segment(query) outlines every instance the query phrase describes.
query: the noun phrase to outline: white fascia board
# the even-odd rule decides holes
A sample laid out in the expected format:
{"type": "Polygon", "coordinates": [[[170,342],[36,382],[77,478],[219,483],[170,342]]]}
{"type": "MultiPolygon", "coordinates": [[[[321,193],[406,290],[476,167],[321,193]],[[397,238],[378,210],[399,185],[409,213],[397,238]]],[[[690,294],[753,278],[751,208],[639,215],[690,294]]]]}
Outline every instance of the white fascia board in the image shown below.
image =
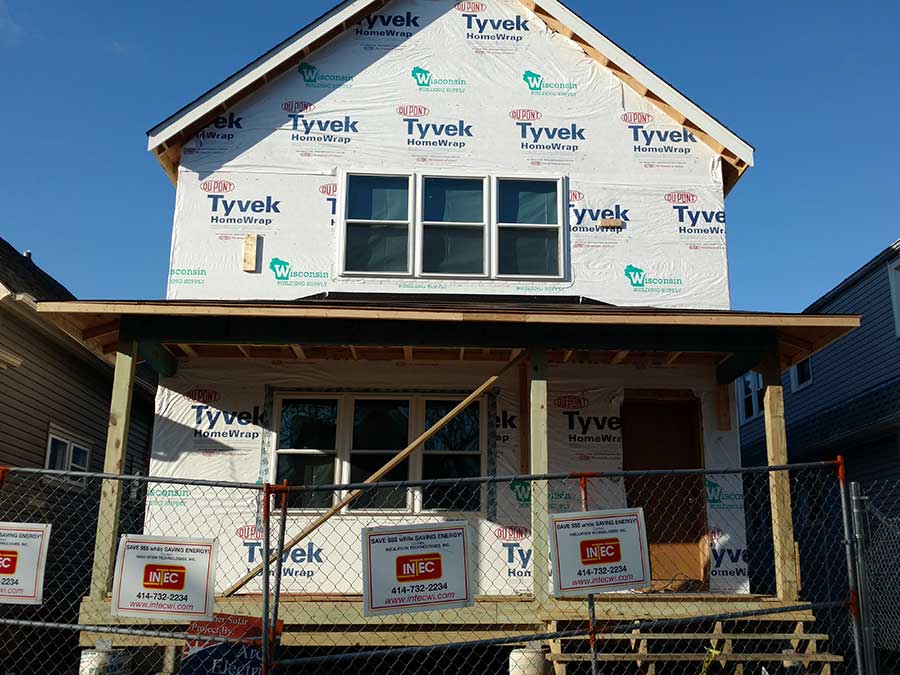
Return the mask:
{"type": "Polygon", "coordinates": [[[182,130],[211,112],[254,82],[264,76],[276,66],[300,53],[304,48],[330,31],[367,6],[373,4],[374,0],[348,0],[338,5],[326,14],[279,45],[243,68],[203,95],[148,131],[148,150],[152,150],[182,130]]]}
{"type": "Polygon", "coordinates": [[[592,46],[672,107],[683,114],[700,128],[750,166],[753,166],[753,147],[748,144],[654,73],[616,44],[557,0],[541,0],[538,5],[585,40],[592,46]]]}

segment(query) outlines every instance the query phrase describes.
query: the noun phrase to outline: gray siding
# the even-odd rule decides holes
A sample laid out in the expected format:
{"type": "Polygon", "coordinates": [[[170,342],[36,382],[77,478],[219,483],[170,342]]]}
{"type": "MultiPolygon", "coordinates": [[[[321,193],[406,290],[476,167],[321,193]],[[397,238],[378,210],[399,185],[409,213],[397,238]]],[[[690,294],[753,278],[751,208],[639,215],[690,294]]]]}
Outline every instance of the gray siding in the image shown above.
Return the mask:
{"type": "MultiPolygon", "coordinates": [[[[112,378],[112,370],[104,364],[82,359],[36,328],[7,310],[0,308],[0,345],[23,359],[22,366],[0,370],[0,464],[15,466],[44,466],[48,433],[52,424],[78,435],[91,443],[91,470],[102,471],[112,378]]],[[[146,472],[149,439],[153,422],[153,404],[146,396],[136,395],[133,402],[132,417],[125,468],[126,472],[146,472]]]]}

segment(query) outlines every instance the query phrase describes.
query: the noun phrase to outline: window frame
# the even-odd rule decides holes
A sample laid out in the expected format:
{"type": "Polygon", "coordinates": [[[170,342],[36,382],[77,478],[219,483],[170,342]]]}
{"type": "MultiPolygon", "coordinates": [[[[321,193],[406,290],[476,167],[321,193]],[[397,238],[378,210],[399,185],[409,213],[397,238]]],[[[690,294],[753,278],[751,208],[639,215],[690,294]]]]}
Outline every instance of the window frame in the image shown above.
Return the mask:
{"type": "Polygon", "coordinates": [[[338,172],[341,187],[338,196],[338,222],[336,262],[339,277],[349,278],[421,279],[428,280],[438,279],[563,282],[569,277],[569,257],[568,236],[569,212],[567,200],[568,178],[561,174],[516,176],[486,172],[468,172],[431,170],[410,172],[379,170],[342,170],[338,172]],[[347,225],[355,223],[370,224],[403,224],[405,221],[382,221],[352,220],[348,219],[349,197],[349,180],[350,176],[391,177],[403,177],[409,179],[407,269],[403,272],[358,271],[346,269],[347,225]],[[482,274],[424,272],[424,233],[426,225],[454,227],[483,227],[484,266],[482,274]],[[557,235],[558,275],[499,274],[499,236],[501,227],[546,230],[556,229],[557,235]],[[424,222],[424,182],[426,178],[473,180],[478,179],[484,181],[484,220],[481,224],[424,222]],[[556,183],[557,224],[541,224],[499,223],[498,182],[505,181],[543,181],[556,183]]]}
{"type": "MultiPolygon", "coordinates": [[[[305,399],[315,400],[334,399],[338,400],[337,417],[335,463],[335,484],[350,483],[353,427],[355,400],[409,400],[408,443],[425,430],[426,401],[446,400],[460,402],[465,398],[465,394],[441,392],[367,392],[345,391],[338,392],[277,390],[273,394],[273,432],[268,473],[270,482],[277,482],[278,454],[323,454],[320,450],[279,449],[282,404],[284,400],[305,399]]],[[[481,502],[478,510],[456,511],[441,509],[423,509],[422,487],[407,488],[406,508],[387,508],[355,509],[345,506],[339,514],[350,517],[377,514],[424,516],[432,515],[469,517],[486,515],[486,492],[481,490],[481,502]]],[[[487,404],[483,399],[472,404],[478,406],[479,422],[480,475],[486,475],[488,458],[487,404]]],[[[424,448],[423,444],[410,455],[408,481],[422,480],[424,448]]],[[[297,508],[289,507],[289,514],[321,513],[324,507],[297,508]]],[[[346,490],[332,494],[332,506],[349,494],[346,490]]],[[[364,450],[359,452],[373,454],[390,454],[389,450],[364,450]]],[[[398,447],[393,454],[403,449],[398,447]]]]}
{"type": "Polygon", "coordinates": [[[751,386],[751,390],[750,397],[752,402],[753,414],[748,417],[745,412],[744,404],[746,397],[743,391],[743,379],[747,374],[741,375],[741,383],[740,394],[738,400],[738,405],[741,422],[746,423],[757,419],[764,414],[763,406],[760,404],[757,396],[759,392],[763,392],[764,397],[765,384],[761,374],[752,370],[747,372],[754,377],[754,382],[758,383],[756,387],[751,386]]]}
{"type": "Polygon", "coordinates": [[[418,247],[415,236],[416,232],[416,216],[415,207],[417,200],[415,175],[407,172],[377,171],[340,171],[341,182],[339,192],[340,207],[338,211],[341,215],[338,236],[338,268],[341,276],[363,278],[410,278],[415,276],[415,254],[418,247]],[[383,225],[407,225],[407,272],[369,271],[346,270],[347,225],[352,224],[383,225]],[[408,178],[407,221],[384,220],[370,220],[348,219],[349,201],[349,180],[350,176],[408,178]]]}
{"type": "Polygon", "coordinates": [[[790,371],[791,387],[792,393],[804,389],[812,384],[813,380],[813,373],[811,357],[807,357],[794,366],[792,366],[790,371]],[[809,379],[804,382],[799,382],[798,366],[805,361],[809,364],[809,379]]]}
{"type": "Polygon", "coordinates": [[[900,261],[896,259],[887,264],[887,268],[891,295],[893,316],[895,328],[895,337],[900,339],[900,261]]]}
{"type": "MultiPolygon", "coordinates": [[[[64,471],[75,473],[89,473],[91,469],[91,461],[93,454],[92,444],[84,437],[79,434],[75,434],[61,427],[51,424],[48,430],[45,450],[44,469],[54,469],[50,465],[50,454],[52,443],[54,439],[66,444],[66,454],[64,471]],[[83,468],[74,464],[73,455],[75,446],[83,450],[87,453],[83,468]]],[[[80,486],[85,486],[87,481],[83,478],[78,478],[71,476],[59,476],[57,477],[80,486]]]]}

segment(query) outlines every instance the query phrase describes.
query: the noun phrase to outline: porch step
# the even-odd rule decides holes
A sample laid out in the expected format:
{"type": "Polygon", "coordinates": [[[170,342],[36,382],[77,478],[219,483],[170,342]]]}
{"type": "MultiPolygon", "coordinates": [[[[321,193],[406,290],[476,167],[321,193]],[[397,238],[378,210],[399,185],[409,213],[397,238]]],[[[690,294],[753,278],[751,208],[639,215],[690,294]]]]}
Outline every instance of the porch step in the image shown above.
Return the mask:
{"type": "MultiPolygon", "coordinates": [[[[826,641],[830,639],[827,634],[765,633],[630,633],[619,632],[615,633],[597,633],[597,641],[624,640],[700,640],[704,641],[715,640],[739,640],[778,641],[790,640],[807,641],[826,641]]],[[[588,635],[561,638],[567,641],[590,640],[588,635]]]]}
{"type": "MultiPolygon", "coordinates": [[[[826,653],[803,654],[799,653],[775,653],[765,654],[743,653],[721,653],[711,657],[707,654],[693,653],[661,653],[631,654],[603,653],[597,652],[597,660],[607,662],[701,662],[707,660],[714,662],[728,661],[733,662],[787,662],[808,664],[813,662],[826,663],[843,663],[843,657],[826,653]]],[[[565,653],[561,654],[549,653],[545,655],[548,661],[560,663],[567,662],[583,662],[591,660],[591,653],[565,653]]]]}

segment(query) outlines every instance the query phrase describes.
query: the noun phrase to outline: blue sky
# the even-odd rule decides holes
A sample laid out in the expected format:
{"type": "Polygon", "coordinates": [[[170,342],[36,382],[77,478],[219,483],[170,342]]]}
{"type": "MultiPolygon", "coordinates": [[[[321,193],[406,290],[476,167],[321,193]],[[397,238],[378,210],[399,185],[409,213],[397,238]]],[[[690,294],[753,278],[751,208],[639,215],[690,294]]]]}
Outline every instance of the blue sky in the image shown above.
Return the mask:
{"type": "MultiPolygon", "coordinates": [[[[652,2],[616,3],[569,0],[569,6],[756,147],[756,162],[727,199],[732,300],[734,308],[797,312],[900,236],[896,214],[899,138],[890,117],[900,106],[896,72],[900,67],[900,4],[889,0],[856,2],[706,1],[675,5],[652,2]]],[[[0,0],[0,146],[5,160],[0,165],[0,234],[20,249],[31,249],[38,263],[83,298],[158,298],[164,296],[175,190],[147,150],[144,131],[326,10],[333,3],[321,0],[298,2],[151,2],[31,0],[0,0]]]]}

